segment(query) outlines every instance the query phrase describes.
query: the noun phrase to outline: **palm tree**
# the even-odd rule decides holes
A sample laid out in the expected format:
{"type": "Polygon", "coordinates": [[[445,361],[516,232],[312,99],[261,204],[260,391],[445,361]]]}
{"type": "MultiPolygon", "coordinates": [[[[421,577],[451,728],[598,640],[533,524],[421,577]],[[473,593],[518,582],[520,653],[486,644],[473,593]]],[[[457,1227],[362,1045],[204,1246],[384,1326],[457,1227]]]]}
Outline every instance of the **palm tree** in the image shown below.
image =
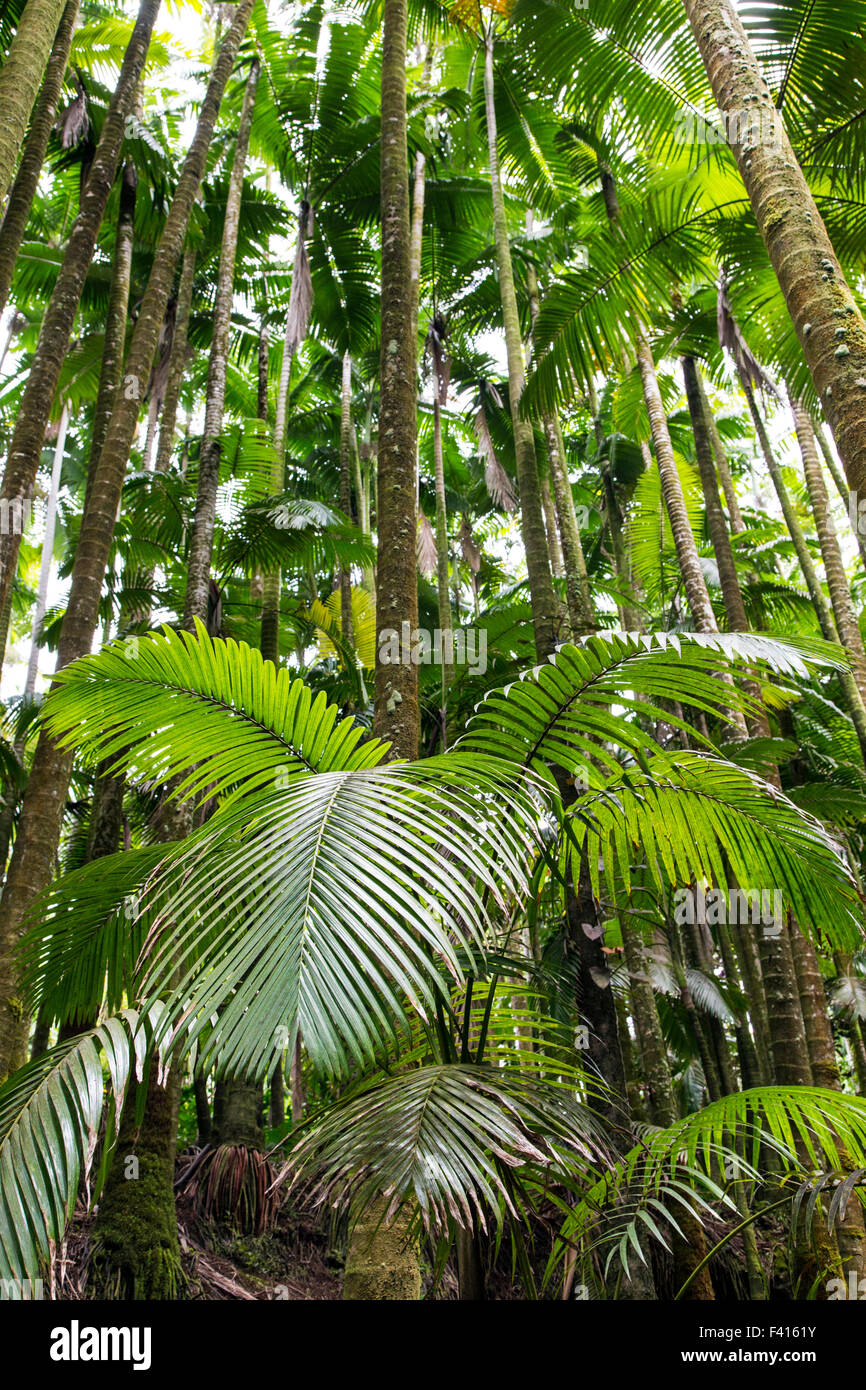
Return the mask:
{"type": "Polygon", "coordinates": [[[28,123],[65,8],[65,0],[27,0],[0,72],[0,100],[4,114],[0,145],[0,204],[4,203],[13,180],[19,152],[24,143],[28,123]]]}

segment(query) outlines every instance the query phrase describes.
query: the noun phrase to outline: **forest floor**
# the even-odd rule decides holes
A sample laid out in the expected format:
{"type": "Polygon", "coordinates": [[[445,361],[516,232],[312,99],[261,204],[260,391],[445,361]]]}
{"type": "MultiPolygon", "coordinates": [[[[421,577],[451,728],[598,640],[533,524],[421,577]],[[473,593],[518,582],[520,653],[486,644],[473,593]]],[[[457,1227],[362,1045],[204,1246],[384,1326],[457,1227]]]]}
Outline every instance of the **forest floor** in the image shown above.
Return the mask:
{"type": "MultiPolygon", "coordinates": [[[[339,1301],[342,1297],[345,1231],[325,1213],[305,1211],[290,1201],[282,1203],[270,1228],[258,1235],[249,1235],[202,1217],[191,1195],[177,1195],[178,1230],[187,1285],[184,1299],[194,1301],[339,1301]]],[[[63,1242],[54,1253],[48,1278],[49,1298],[60,1301],[87,1300],[87,1275],[95,1215],[80,1198],[63,1242]]],[[[742,1240],[736,1236],[710,1264],[717,1298],[739,1300],[747,1298],[742,1240]]],[[[487,1281],[487,1299],[494,1301],[524,1300],[525,1294],[512,1266],[506,1239],[487,1281]]],[[[456,1272],[450,1261],[436,1281],[431,1266],[422,1261],[422,1297],[445,1302],[458,1298],[456,1272]]],[[[652,1262],[657,1295],[663,1299],[674,1296],[673,1271],[665,1255],[655,1248],[652,1262]]],[[[758,1228],[759,1244],[766,1268],[774,1268],[773,1252],[778,1252],[779,1230],[758,1228]]],[[[710,1248],[727,1231],[723,1222],[709,1222],[706,1236],[710,1248]]],[[[790,1297],[789,1290],[776,1286],[772,1291],[773,1300],[790,1297]]],[[[543,1283],[544,1256],[534,1271],[538,1284],[543,1283]]],[[[549,1232],[538,1231],[540,1249],[548,1246],[549,1232]]],[[[550,1287],[544,1297],[558,1297],[550,1287]]]]}

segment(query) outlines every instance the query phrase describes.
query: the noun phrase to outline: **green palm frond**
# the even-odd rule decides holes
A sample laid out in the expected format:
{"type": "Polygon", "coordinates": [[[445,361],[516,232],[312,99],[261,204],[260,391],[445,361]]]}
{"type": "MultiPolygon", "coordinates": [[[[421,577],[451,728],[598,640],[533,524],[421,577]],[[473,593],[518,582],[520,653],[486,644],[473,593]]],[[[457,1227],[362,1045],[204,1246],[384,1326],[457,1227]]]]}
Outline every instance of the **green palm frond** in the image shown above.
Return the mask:
{"type": "MultiPolygon", "coordinates": [[[[89,1172],[108,1090],[118,1122],[132,1066],[142,1067],[146,1033],[136,1012],[128,1010],[18,1070],[0,1089],[0,1263],[0,1278],[13,1281],[37,1279],[48,1260],[51,1242],[61,1239],[82,1177],[89,1172]]],[[[18,1286],[17,1297],[26,1296],[18,1286]]]]}
{"type": "Polygon", "coordinates": [[[385,1197],[392,1213],[412,1203],[424,1228],[443,1231],[452,1223],[470,1228],[476,1216],[481,1226],[500,1228],[506,1213],[516,1215],[526,1206],[526,1169],[534,1170],[536,1184],[548,1177],[584,1185],[602,1156],[593,1115],[562,1089],[542,1085],[517,1069],[454,1064],[446,1066],[427,1066],[383,1081],[329,1110],[291,1154],[281,1179],[308,1185],[315,1204],[352,1208],[356,1217],[385,1197]]]}
{"type": "Polygon", "coordinates": [[[304,682],[277,668],[244,643],[211,639],[199,623],[196,638],[169,630],[120,642],[68,666],[45,709],[49,728],[67,744],[74,744],[88,760],[111,759],[115,770],[125,769],[133,780],[165,783],[181,776],[174,793],[178,798],[218,794],[243,782],[246,790],[305,773],[370,768],[382,761],[388,748],[377,739],[364,738],[364,730],[351,719],[342,719],[323,693],[314,699],[304,682]]]}
{"type": "Polygon", "coordinates": [[[618,764],[604,744],[657,752],[657,742],[624,715],[627,710],[685,727],[671,712],[653,704],[653,700],[677,701],[714,716],[750,706],[749,696],[718,680],[719,670],[739,662],[789,677],[808,678],[810,665],[836,665],[842,656],[838,649],[823,643],[786,642],[754,634],[657,634],[600,634],[586,639],[581,645],[565,645],[545,664],[525,673],[520,680],[488,697],[471,721],[460,745],[543,769],[547,761],[572,772],[584,768],[590,776],[593,759],[617,772],[618,764]],[[623,710],[623,714],[611,712],[611,705],[623,710]]]}
{"type": "MultiPolygon", "coordinates": [[[[677,1213],[711,1211],[711,1201],[735,1211],[731,1184],[762,1186],[768,1151],[775,1155],[777,1169],[771,1181],[779,1188],[789,1179],[813,1178],[828,1172],[845,1175],[862,1168],[866,1159],[866,1099],[813,1087],[768,1087],[733,1093],[663,1130],[646,1130],[641,1139],[569,1214],[560,1233],[560,1243],[551,1256],[551,1270],[575,1242],[606,1250],[606,1269],[617,1257],[627,1272],[629,1256],[645,1260],[643,1245],[647,1236],[664,1241],[665,1224],[680,1231],[677,1213]],[[599,1233],[598,1216],[603,1209],[608,1216],[604,1229],[599,1233]]],[[[798,1187],[789,1180],[788,1195],[793,1204],[798,1187]]]]}
{"type": "Polygon", "coordinates": [[[411,1011],[425,1017],[449,994],[448,981],[462,979],[464,961],[477,972],[489,933],[488,905],[522,893],[537,831],[538,806],[507,767],[476,758],[464,769],[445,758],[298,778],[284,789],[261,791],[229,804],[183,845],[142,898],[143,907],[158,913],[143,992],[171,1000],[168,1015],[187,1048],[217,1014],[221,1024],[204,1045],[209,1060],[236,1073],[264,1074],[300,1026],[310,1058],[324,1071],[343,1073],[350,1057],[367,1065],[390,1036],[398,1041],[411,1011]]]}
{"type": "Polygon", "coordinates": [[[673,757],[658,755],[644,771],[625,774],[582,796],[567,810],[562,857],[569,860],[576,881],[585,860],[596,895],[603,874],[613,895],[618,880],[629,895],[635,881],[643,889],[647,876],[664,902],[674,887],[709,881],[723,889],[729,870],[741,888],[726,907],[742,923],[762,924],[765,931],[779,930],[771,897],[776,890],[798,920],[818,934],[825,930],[836,944],[856,948],[863,938],[861,901],[851,872],[825,828],[758,776],[731,763],[705,755],[681,753],[673,757]]]}
{"type": "Polygon", "coordinates": [[[141,907],[138,894],[169,851],[169,846],[162,844],[110,854],[63,875],[34,904],[31,915],[34,921],[20,943],[20,988],[34,1013],[39,1007],[47,1019],[80,1024],[95,1017],[103,1005],[110,1013],[120,1009],[125,999],[138,997],[136,966],[146,936],[147,918],[141,907]]]}

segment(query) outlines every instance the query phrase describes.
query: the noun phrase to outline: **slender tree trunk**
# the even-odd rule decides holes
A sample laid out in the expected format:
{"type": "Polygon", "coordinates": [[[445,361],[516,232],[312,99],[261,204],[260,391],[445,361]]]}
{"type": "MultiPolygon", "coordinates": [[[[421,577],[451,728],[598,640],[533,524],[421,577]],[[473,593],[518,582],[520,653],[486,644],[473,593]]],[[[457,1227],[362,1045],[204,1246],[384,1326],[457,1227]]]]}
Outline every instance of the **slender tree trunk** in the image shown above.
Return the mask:
{"type": "Polygon", "coordinates": [[[118,218],[113,251],[108,307],[106,315],[99,383],[94,411],[85,493],[84,512],[88,506],[99,461],[111,417],[121,391],[131,282],[137,177],[134,165],[127,161],[122,172],[118,218]]]}
{"type": "Polygon", "coordinates": [[[173,450],[179,400],[185,374],[189,349],[188,334],[191,309],[196,255],[194,250],[187,248],[183,255],[168,373],[163,404],[154,471],[161,474],[168,471],[173,450]]]}
{"type": "MultiPolygon", "coordinates": [[[[727,527],[719,496],[706,411],[706,401],[696,363],[692,357],[686,355],[682,360],[684,380],[705,504],[707,522],[716,561],[729,632],[748,632],[751,628],[743,601],[727,527]]],[[[770,737],[770,728],[766,714],[762,711],[749,717],[748,728],[751,736],[770,737]]],[[[743,683],[750,695],[760,701],[760,689],[753,680],[743,683]]],[[[777,772],[774,780],[780,786],[777,772]]]]}
{"type": "Polygon", "coordinates": [[[820,423],[815,417],[811,415],[810,420],[815,438],[820,446],[826,464],[847,513],[858,547],[862,563],[866,566],[866,537],[861,523],[863,511],[861,506],[854,507],[844,474],[840,469],[829,442],[820,423]]]}
{"type": "Polygon", "coordinates": [[[67,0],[56,34],[41,90],[0,230],[0,315],[5,310],[18,253],[21,245],[44,161],[50,135],[55,123],[73,35],[78,17],[79,0],[67,0]]]}
{"type": "Polygon", "coordinates": [[[684,5],[720,111],[727,117],[728,137],[760,231],[833,434],[852,490],[866,498],[866,324],[845,280],[824,223],[801,170],[732,0],[684,0],[684,5]],[[773,121],[774,139],[767,138],[769,121],[773,121]]]}
{"type": "Polygon", "coordinates": [[[714,415],[709,403],[701,374],[697,372],[697,384],[703,412],[703,416],[706,422],[716,466],[727,506],[731,533],[735,535],[742,533],[745,527],[726,454],[714,415]]]}
{"type": "MultiPolygon", "coordinates": [[[[408,622],[410,631],[417,628],[416,511],[416,344],[408,197],[409,185],[406,133],[406,0],[385,0],[381,88],[381,210],[382,232],[381,343],[378,473],[377,650],[381,652],[385,634],[408,622]]],[[[391,742],[394,756],[416,758],[420,729],[417,666],[376,662],[373,732],[391,742]]]]}
{"type": "MultiPolygon", "coordinates": [[[[622,931],[625,958],[629,976],[629,993],[639,1049],[641,1075],[645,1083],[650,1121],[665,1128],[675,1124],[679,1117],[665,1044],[649,974],[645,946],[638,929],[624,924],[622,931]]],[[[706,1254],[703,1231],[699,1221],[683,1213],[683,1237],[672,1235],[676,1282],[680,1286],[706,1254]]],[[[688,1301],[709,1301],[715,1297],[709,1269],[705,1267],[692,1281],[687,1292],[688,1301]]]]}
{"type": "Polygon", "coordinates": [[[750,627],[743,602],[729,537],[718,492],[710,440],[704,413],[698,373],[694,358],[685,355],[681,360],[696,454],[703,490],[709,532],[716,560],[729,631],[747,632],[750,627]]]}
{"type": "MultiPolygon", "coordinates": [[[[596,626],[589,583],[568,471],[558,414],[554,411],[543,415],[543,425],[555,505],[555,514],[558,525],[566,587],[566,597],[571,628],[575,636],[593,632],[596,626]]],[[[539,307],[539,292],[535,270],[530,265],[528,273],[531,319],[534,327],[539,307]]]]}
{"type": "Polygon", "coordinates": [[[449,587],[449,554],[442,437],[441,407],[444,403],[442,390],[434,372],[434,462],[436,509],[435,522],[437,570],[438,619],[441,637],[442,663],[442,690],[441,695],[443,734],[443,749],[448,743],[448,731],[445,713],[446,707],[446,692],[453,676],[453,632],[451,602],[449,587]]]}
{"type": "Polygon", "coordinates": [[[426,180],[426,156],[418,150],[415,160],[411,214],[410,241],[411,290],[413,308],[414,328],[414,339],[417,352],[418,319],[420,298],[421,268],[426,180]]]}
{"type": "Polygon", "coordinates": [[[801,402],[789,397],[802,458],[807,487],[823,560],[825,573],[837,629],[843,642],[849,653],[862,700],[866,703],[866,653],[846,574],[837,536],[831,515],[829,501],[809,417],[801,402]]]}
{"type": "MultiPolygon", "coordinates": [[[[417,628],[416,511],[416,412],[417,296],[412,279],[408,160],[406,137],[406,68],[407,0],[385,0],[381,82],[381,342],[378,482],[377,647],[381,652],[382,634],[408,623],[411,630],[417,628]]],[[[385,1197],[369,1213],[352,1216],[342,1297],[347,1300],[416,1300],[421,1296],[417,1241],[408,1238],[404,1217],[385,1225],[385,1197]]],[[[417,666],[389,664],[376,660],[373,732],[392,742],[392,757],[417,758],[420,727],[417,666]]]]}
{"type": "MultiPolygon", "coordinates": [[[[803,532],[775,456],[749,381],[741,375],[741,385],[747,400],[762,454],[775,489],[822,634],[825,640],[836,643],[840,640],[829,605],[823,591],[803,532]]],[[[852,672],[843,670],[838,676],[847,709],[855,729],[863,756],[866,762],[866,710],[858,684],[852,672]]]]}
{"type": "Polygon", "coordinates": [[[31,633],[31,645],[24,689],[24,699],[32,699],[35,692],[42,623],[46,613],[48,590],[53,554],[59,491],[69,418],[68,405],[63,405],[54,453],[51,481],[45,519],[45,531],[42,545],[36,602],[33,613],[31,633]]]}
{"type": "MultiPolygon", "coordinates": [[[[308,310],[298,309],[306,301],[306,287],[309,281],[309,268],[306,253],[306,242],[312,227],[312,210],[304,199],[299,211],[298,234],[292,277],[292,286],[284,336],[282,361],[277,395],[273,436],[274,456],[270,479],[270,490],[273,495],[282,493],[285,482],[285,439],[289,388],[294,354],[306,332],[308,310]]],[[[279,569],[266,573],[263,577],[260,648],[265,659],[279,666],[279,629],[281,582],[281,573],[279,569]]]]}
{"type": "MultiPolygon", "coordinates": [[[[40,459],[42,444],[80,299],[109,196],[116,174],[127,113],[132,109],[160,0],[143,0],[123,61],[118,83],[111,100],[60,271],[42,321],[39,338],[17,416],[0,493],[0,501],[30,498],[40,459]]],[[[22,534],[11,527],[9,534],[0,534],[0,608],[14,579],[22,534]]]]}
{"type": "MultiPolygon", "coordinates": [[[[339,499],[341,511],[351,520],[352,516],[351,487],[352,461],[352,418],[351,411],[352,389],[352,363],[350,353],[346,351],[343,358],[342,372],[340,431],[340,488],[339,499]]],[[[347,567],[340,568],[341,620],[341,634],[350,649],[354,646],[351,574],[347,567]]]]}
{"type": "Polygon", "coordinates": [[[552,576],[562,578],[565,574],[563,553],[558,528],[552,489],[550,472],[541,471],[541,463],[539,459],[539,483],[552,576]]]}
{"type": "Polygon", "coordinates": [[[0,126],[0,208],[4,204],[8,190],[12,184],[20,151],[24,145],[27,128],[65,6],[65,0],[27,0],[0,71],[0,110],[4,114],[0,126]]]}
{"type": "MultiPolygon", "coordinates": [[[[38,741],[24,802],[21,825],[0,906],[0,1079],[22,1055],[28,1025],[17,997],[14,950],[21,933],[24,915],[32,899],[50,882],[74,754],[60,748],[42,732],[38,741]]],[[[214,66],[191,145],[187,154],[153,263],[131,343],[125,381],[139,384],[147,382],[192,207],[200,186],[208,150],[224,92],[254,1],[241,0],[214,66]]],[[[122,392],[113,415],[101,454],[88,511],[83,518],[58,652],[57,669],[89,651],[98,620],[99,604],[130,447],[138,416],[139,396],[122,392]]]]}
{"type": "Polygon", "coordinates": [[[680,571],[689,607],[696,630],[702,633],[715,633],[718,629],[685,505],[680,479],[677,471],[651,350],[647,340],[642,337],[638,343],[638,361],[664,499],[669,518],[680,571]]]}
{"type": "Polygon", "coordinates": [[[485,40],[484,88],[490,175],[493,205],[495,248],[508,364],[509,398],[513,426],[522,533],[531,593],[536,651],[539,659],[554,648],[559,614],[551,576],[532,426],[520,413],[520,401],[524,385],[523,350],[504,198],[499,169],[494,92],[493,32],[485,40]]]}
{"type": "Polygon", "coordinates": [[[254,59],[247,80],[228,189],[219,264],[207,387],[204,431],[200,455],[195,513],[189,551],[183,626],[193,632],[195,616],[206,624],[207,616],[221,453],[221,435],[223,422],[236,254],[244,176],[248,152],[253,110],[260,70],[259,60],[254,59]]]}

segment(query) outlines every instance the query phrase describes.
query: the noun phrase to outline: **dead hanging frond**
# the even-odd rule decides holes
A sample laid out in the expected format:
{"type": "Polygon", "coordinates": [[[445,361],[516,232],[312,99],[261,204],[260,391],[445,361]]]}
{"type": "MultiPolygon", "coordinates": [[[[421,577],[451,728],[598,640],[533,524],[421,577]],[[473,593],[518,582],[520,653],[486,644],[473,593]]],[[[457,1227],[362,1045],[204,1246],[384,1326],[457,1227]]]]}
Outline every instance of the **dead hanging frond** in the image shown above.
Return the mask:
{"type": "Polygon", "coordinates": [[[197,1210],[205,1219],[232,1226],[246,1234],[260,1234],[274,1224],[283,1198],[272,1191],[278,1173],[266,1156],[258,1150],[242,1145],[226,1144],[203,1149],[189,1164],[175,1182],[175,1190],[194,1202],[197,1210]]]}
{"type": "Polygon", "coordinates": [[[301,205],[297,243],[292,273],[292,280],[285,336],[285,350],[293,355],[306,338],[313,304],[313,288],[310,268],[306,250],[306,244],[313,228],[313,215],[311,206],[305,200],[301,205]]]}
{"type": "Polygon", "coordinates": [[[438,402],[441,408],[446,404],[450,375],[450,359],[446,356],[444,343],[448,332],[443,316],[436,314],[431,320],[425,343],[425,356],[429,354],[432,363],[438,402]]]}
{"type": "Polygon", "coordinates": [[[90,117],[85,89],[78,74],[73,72],[76,89],[76,95],[70,103],[59,115],[56,123],[63,149],[70,149],[79,145],[90,133],[90,117]]]}
{"type": "Polygon", "coordinates": [[[494,504],[507,512],[515,510],[517,503],[516,495],[511,480],[496,454],[489,428],[485,406],[485,396],[489,396],[496,406],[501,409],[503,403],[497,388],[491,383],[483,383],[477,411],[473,421],[478,443],[479,453],[484,462],[485,484],[489,495],[494,504]]]}
{"type": "Polygon", "coordinates": [[[464,517],[461,524],[460,543],[462,557],[474,574],[480,570],[481,552],[473,537],[469,522],[464,517]]]}
{"type": "Polygon", "coordinates": [[[755,388],[766,391],[778,399],[779,394],[774,384],[749,348],[734,316],[728,293],[728,281],[723,271],[719,278],[717,300],[717,326],[720,345],[729,351],[739,372],[755,388]]]}
{"type": "Polygon", "coordinates": [[[437,550],[434,532],[431,524],[423,511],[419,510],[418,525],[416,540],[416,556],[418,569],[426,578],[431,579],[436,572],[437,566],[437,550]]]}

